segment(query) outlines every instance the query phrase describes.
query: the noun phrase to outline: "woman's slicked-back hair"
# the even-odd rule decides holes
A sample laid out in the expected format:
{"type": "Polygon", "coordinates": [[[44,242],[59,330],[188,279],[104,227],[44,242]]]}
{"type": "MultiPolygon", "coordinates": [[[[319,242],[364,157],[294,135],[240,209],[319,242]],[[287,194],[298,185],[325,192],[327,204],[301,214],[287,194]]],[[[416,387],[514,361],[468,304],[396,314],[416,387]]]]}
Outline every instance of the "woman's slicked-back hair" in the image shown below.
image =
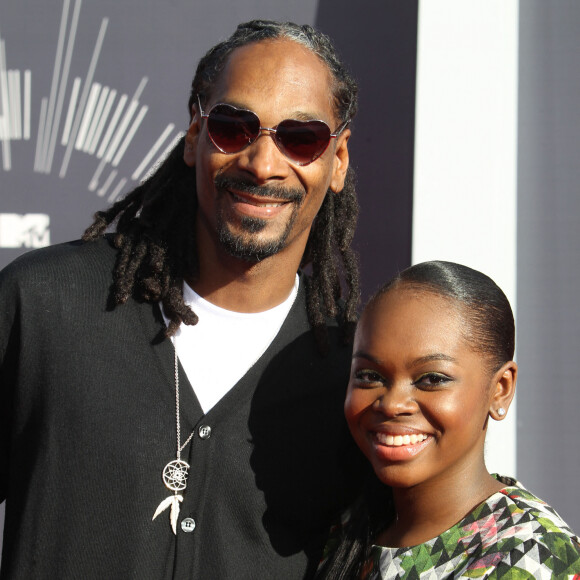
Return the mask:
{"type": "MultiPolygon", "coordinates": [[[[431,261],[415,265],[401,272],[374,294],[366,305],[367,310],[390,291],[401,290],[422,293],[431,293],[454,302],[465,319],[466,337],[471,347],[488,357],[491,371],[496,372],[505,362],[513,360],[515,331],[513,314],[507,297],[491,278],[478,271],[456,263],[441,261],[431,261]]],[[[359,577],[365,563],[370,556],[372,544],[377,534],[394,515],[392,502],[388,496],[380,499],[381,487],[383,495],[390,492],[390,488],[384,486],[375,478],[371,478],[358,505],[343,532],[342,538],[335,550],[321,566],[316,576],[316,580],[348,580],[359,577]]]]}
{"type": "Polygon", "coordinates": [[[511,306],[505,294],[493,280],[481,272],[457,263],[442,261],[429,261],[412,266],[400,273],[378,291],[368,303],[371,303],[380,296],[395,288],[408,287],[421,291],[427,291],[458,302],[461,307],[467,323],[468,341],[477,350],[490,356],[494,371],[513,358],[515,345],[515,325],[511,306]]]}
{"type": "Polygon", "coordinates": [[[342,124],[353,119],[357,109],[357,85],[340,60],[330,38],[308,25],[299,25],[289,22],[282,23],[264,20],[256,20],[239,25],[234,33],[229,38],[210,49],[199,63],[192,84],[188,106],[190,115],[198,94],[206,99],[210,96],[216,81],[226,64],[230,55],[236,48],[261,41],[280,39],[291,40],[303,46],[318,56],[326,65],[331,75],[333,84],[332,91],[336,115],[342,124]]]}

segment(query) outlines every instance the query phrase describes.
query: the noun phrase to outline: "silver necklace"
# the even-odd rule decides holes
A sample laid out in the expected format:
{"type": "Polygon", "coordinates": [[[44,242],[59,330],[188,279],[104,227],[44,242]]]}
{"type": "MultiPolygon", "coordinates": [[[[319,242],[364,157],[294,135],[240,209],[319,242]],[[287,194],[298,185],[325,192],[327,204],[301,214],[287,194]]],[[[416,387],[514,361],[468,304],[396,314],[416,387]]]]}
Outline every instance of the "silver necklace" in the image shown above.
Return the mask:
{"type": "Polygon", "coordinates": [[[162,473],[162,478],[165,485],[169,490],[173,491],[173,495],[169,496],[160,503],[155,512],[152,519],[153,520],[166,509],[170,506],[170,524],[175,535],[180,508],[180,504],[183,500],[183,495],[177,492],[182,492],[186,489],[189,470],[189,464],[181,459],[181,453],[191,440],[194,434],[193,430],[185,442],[181,444],[180,406],[179,389],[179,373],[178,358],[176,349],[174,347],[174,373],[175,389],[176,411],[176,434],[177,442],[176,459],[169,462],[165,467],[162,473]]]}
{"type": "MultiPolygon", "coordinates": [[[[187,480],[190,468],[189,464],[181,459],[181,453],[191,440],[196,430],[192,431],[186,441],[181,445],[180,405],[179,390],[179,368],[178,357],[175,342],[174,344],[174,374],[176,405],[176,432],[177,444],[176,459],[169,462],[165,467],[162,474],[163,481],[166,487],[174,493],[164,499],[157,508],[152,519],[153,520],[161,513],[168,508],[170,508],[170,524],[175,535],[176,533],[177,524],[180,508],[180,504],[183,500],[183,495],[179,493],[185,490],[187,486],[187,480]]],[[[251,368],[261,357],[281,328],[277,326],[265,347],[248,368],[251,368]]],[[[298,293],[297,281],[293,290],[294,294],[292,302],[289,306],[289,311],[298,293]]]]}

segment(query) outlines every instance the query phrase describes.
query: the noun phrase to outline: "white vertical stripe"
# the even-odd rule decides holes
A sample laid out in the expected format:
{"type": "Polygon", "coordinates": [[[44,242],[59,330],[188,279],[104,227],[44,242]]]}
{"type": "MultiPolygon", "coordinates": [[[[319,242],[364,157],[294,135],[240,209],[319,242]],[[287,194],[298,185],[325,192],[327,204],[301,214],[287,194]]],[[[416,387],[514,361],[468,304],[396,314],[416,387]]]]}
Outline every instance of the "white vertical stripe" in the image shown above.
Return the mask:
{"type": "Polygon", "coordinates": [[[146,114],[148,110],[148,106],[143,105],[140,110],[135,120],[132,125],[119,149],[112,162],[112,167],[117,167],[121,160],[126,150],[130,144],[143,119],[146,114]]]}
{"type": "Polygon", "coordinates": [[[46,125],[43,131],[44,138],[42,148],[40,163],[40,171],[49,172],[47,168],[47,157],[48,157],[52,123],[56,102],[57,92],[62,64],[62,58],[66,33],[66,28],[70,3],[69,0],[64,0],[57,45],[57,51],[55,57],[51,87],[50,96],[48,102],[46,125]]]}
{"type": "Polygon", "coordinates": [[[7,75],[6,66],[5,42],[0,39],[0,102],[2,106],[2,149],[2,154],[3,170],[11,170],[10,128],[10,119],[9,100],[7,75]]]}
{"type": "Polygon", "coordinates": [[[14,115],[16,123],[16,139],[22,139],[22,108],[21,81],[21,77],[20,70],[15,70],[13,74],[14,76],[14,96],[15,108],[14,115]]]}
{"type": "Polygon", "coordinates": [[[42,155],[44,139],[44,133],[46,122],[46,118],[48,103],[48,97],[41,98],[41,107],[40,112],[36,146],[34,168],[34,172],[42,172],[43,168],[42,163],[42,155]]]}
{"type": "Polygon", "coordinates": [[[79,129],[77,135],[75,146],[75,150],[85,150],[85,141],[89,128],[90,127],[97,104],[100,92],[102,87],[100,83],[95,82],[92,85],[79,129]]]}
{"type": "MultiPolygon", "coordinates": [[[[113,138],[111,143],[104,154],[105,162],[111,162],[127,128],[139,104],[139,99],[148,81],[148,77],[143,77],[140,82],[131,100],[128,108],[113,138]]],[[[105,137],[99,151],[98,157],[101,158],[101,152],[103,152],[108,143],[107,137],[105,137]]],[[[110,138],[108,131],[107,135],[110,138]]]]}
{"type": "Polygon", "coordinates": [[[81,81],[80,77],[76,77],[73,83],[69,105],[62,136],[61,141],[61,146],[66,146],[69,140],[74,116],[77,101],[80,89],[81,81]]]}
{"type": "Polygon", "coordinates": [[[47,157],[45,164],[45,169],[46,173],[50,173],[52,165],[56,143],[65,96],[74,45],[77,31],[81,5],[81,0],[76,0],[72,18],[70,31],[60,83],[55,113],[49,140],[47,157]]]}
{"type": "Polygon", "coordinates": [[[71,132],[71,136],[67,146],[59,174],[60,178],[64,178],[66,174],[70,160],[76,137],[88,96],[88,93],[92,84],[95,71],[102,47],[108,24],[108,18],[103,18],[87,74],[79,103],[79,107],[76,113],[71,132]]]}
{"type": "Polygon", "coordinates": [[[7,90],[8,98],[8,133],[7,135],[8,139],[13,140],[15,139],[16,129],[16,123],[14,107],[15,107],[14,80],[13,70],[7,70],[6,73],[7,90]]]}
{"type": "Polygon", "coordinates": [[[94,174],[89,182],[88,187],[89,191],[95,191],[98,187],[101,174],[105,168],[106,164],[105,160],[101,160],[94,174]]]}
{"type": "Polygon", "coordinates": [[[122,178],[115,188],[109,197],[107,201],[111,203],[115,202],[117,198],[125,186],[127,182],[127,178],[122,178]]]}
{"type": "Polygon", "coordinates": [[[7,118],[7,138],[13,141],[15,132],[14,105],[14,89],[13,70],[6,70],[7,99],[8,104],[7,109],[8,113],[7,118]]]}
{"type": "Polygon", "coordinates": [[[143,77],[140,82],[133,96],[132,100],[138,101],[141,97],[141,95],[144,89],[148,82],[148,77],[143,77]]]}
{"type": "Polygon", "coordinates": [[[24,109],[23,114],[23,137],[26,141],[30,139],[31,121],[31,71],[27,69],[24,72],[24,96],[23,105],[24,109]]]}
{"type": "Polygon", "coordinates": [[[144,177],[143,176],[143,181],[147,180],[158,168],[165,160],[171,152],[176,146],[180,139],[185,135],[185,131],[180,131],[168,145],[165,149],[150,166],[147,171],[144,177]]]}
{"type": "MultiPolygon", "coordinates": [[[[419,10],[413,228],[413,263],[435,259],[459,262],[482,271],[490,276],[503,288],[515,311],[516,285],[516,214],[518,1],[511,0],[421,0],[419,10]]],[[[489,470],[515,476],[515,403],[504,422],[489,422],[486,459],[489,470]]]]}
{"type": "Polygon", "coordinates": [[[108,189],[116,177],[118,172],[116,171],[118,170],[113,170],[102,186],[98,191],[97,194],[102,197],[105,195],[108,189]]]}
{"type": "Polygon", "coordinates": [[[121,122],[105,154],[104,159],[106,163],[111,162],[115,153],[132,118],[139,105],[138,101],[132,100],[129,105],[121,122]]]}
{"type": "Polygon", "coordinates": [[[142,173],[150,162],[153,157],[165,141],[169,135],[174,129],[175,125],[171,122],[165,129],[146,155],[142,161],[133,173],[130,179],[136,180],[140,178],[142,173]]]}
{"type": "Polygon", "coordinates": [[[97,128],[99,125],[101,116],[105,106],[110,88],[105,86],[101,91],[98,102],[94,111],[93,117],[84,143],[83,151],[90,152],[91,145],[92,145],[97,128]]]}
{"type": "Polygon", "coordinates": [[[117,90],[112,90],[109,94],[105,105],[103,111],[100,116],[98,124],[91,142],[89,146],[88,152],[92,155],[96,150],[98,143],[107,120],[111,110],[112,106],[117,94],[117,90]]]}
{"type": "Polygon", "coordinates": [[[121,97],[118,103],[114,114],[108,127],[104,137],[97,153],[97,158],[101,159],[104,155],[107,150],[109,142],[116,128],[119,119],[122,113],[126,103],[128,99],[128,96],[124,94],[121,97]]]}
{"type": "Polygon", "coordinates": [[[8,73],[9,98],[10,102],[9,108],[10,112],[10,126],[11,130],[10,139],[17,140],[21,139],[21,116],[20,93],[20,70],[9,70],[8,73]]]}

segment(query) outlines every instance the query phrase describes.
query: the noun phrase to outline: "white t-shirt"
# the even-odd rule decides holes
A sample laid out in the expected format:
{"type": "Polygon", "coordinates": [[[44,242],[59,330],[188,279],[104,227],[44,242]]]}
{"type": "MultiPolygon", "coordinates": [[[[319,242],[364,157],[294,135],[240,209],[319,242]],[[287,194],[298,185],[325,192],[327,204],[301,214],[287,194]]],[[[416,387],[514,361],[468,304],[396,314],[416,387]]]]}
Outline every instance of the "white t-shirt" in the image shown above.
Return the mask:
{"type": "MultiPolygon", "coordinates": [[[[182,325],[172,339],[182,366],[205,414],[237,383],[263,354],[279,331],[291,308],[297,295],[299,284],[299,278],[297,274],[295,283],[290,294],[286,300],[272,309],[257,313],[241,313],[223,309],[205,300],[184,282],[184,300],[198,316],[199,320],[196,326],[182,325]]],[[[166,324],[168,320],[161,308],[166,324]]]]}

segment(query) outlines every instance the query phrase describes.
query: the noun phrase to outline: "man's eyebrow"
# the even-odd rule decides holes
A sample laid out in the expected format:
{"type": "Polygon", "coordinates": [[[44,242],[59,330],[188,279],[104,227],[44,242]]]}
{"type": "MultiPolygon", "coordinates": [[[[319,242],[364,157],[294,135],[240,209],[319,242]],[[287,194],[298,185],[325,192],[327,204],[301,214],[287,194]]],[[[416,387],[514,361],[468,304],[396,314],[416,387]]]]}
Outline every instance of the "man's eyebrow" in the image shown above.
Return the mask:
{"type": "MultiPolygon", "coordinates": [[[[217,101],[210,106],[204,105],[202,102],[204,113],[207,113],[211,108],[217,104],[224,104],[233,106],[239,109],[251,111],[260,118],[258,113],[254,110],[236,99],[229,99],[225,98],[217,101]]],[[[314,120],[322,120],[321,116],[316,114],[298,110],[295,110],[284,117],[284,119],[280,119],[280,121],[287,119],[291,119],[307,121],[314,120]]]]}
{"type": "Polygon", "coordinates": [[[280,122],[287,119],[303,121],[319,120],[323,120],[323,117],[320,115],[299,110],[294,110],[296,111],[291,112],[284,116],[284,119],[280,119],[279,123],[280,122]]]}
{"type": "Polygon", "coordinates": [[[210,106],[205,105],[204,112],[208,111],[215,106],[219,104],[223,104],[233,106],[239,109],[248,110],[253,112],[249,107],[239,101],[232,99],[223,99],[217,101],[210,106]]]}
{"type": "Polygon", "coordinates": [[[323,118],[319,115],[311,114],[312,113],[307,113],[303,111],[294,111],[296,112],[290,114],[288,118],[292,118],[292,119],[308,121],[311,120],[319,120],[323,118]]]}

